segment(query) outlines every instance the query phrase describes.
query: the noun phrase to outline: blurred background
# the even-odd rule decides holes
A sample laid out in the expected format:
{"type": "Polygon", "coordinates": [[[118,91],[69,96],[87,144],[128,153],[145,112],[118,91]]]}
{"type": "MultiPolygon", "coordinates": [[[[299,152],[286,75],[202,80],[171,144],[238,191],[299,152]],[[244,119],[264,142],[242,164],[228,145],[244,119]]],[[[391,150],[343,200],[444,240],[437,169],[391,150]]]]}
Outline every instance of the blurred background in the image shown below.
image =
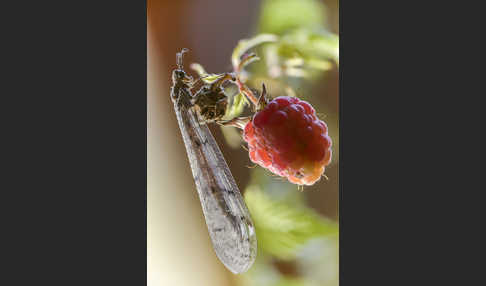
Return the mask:
{"type": "MultiPolygon", "coordinates": [[[[338,0],[267,0],[229,1],[225,0],[195,1],[147,0],[147,146],[147,186],[147,261],[148,285],[338,285],[338,261],[339,121],[339,71],[338,36],[339,18],[338,0]],[[328,126],[333,145],[332,163],[324,171],[327,177],[300,192],[296,186],[276,177],[259,167],[254,168],[237,130],[231,127],[209,126],[248,205],[257,230],[258,256],[254,265],[246,274],[234,275],[221,264],[213,251],[170,97],[171,73],[175,66],[175,56],[183,47],[190,50],[184,57],[185,70],[196,78],[197,74],[189,69],[189,63],[198,62],[210,73],[231,72],[231,55],[239,40],[252,37],[261,33],[270,33],[280,36],[281,42],[259,46],[255,51],[262,60],[248,67],[248,86],[259,90],[263,81],[272,97],[291,93],[311,103],[328,126]]],[[[248,114],[247,108],[241,112],[248,114]]]]}

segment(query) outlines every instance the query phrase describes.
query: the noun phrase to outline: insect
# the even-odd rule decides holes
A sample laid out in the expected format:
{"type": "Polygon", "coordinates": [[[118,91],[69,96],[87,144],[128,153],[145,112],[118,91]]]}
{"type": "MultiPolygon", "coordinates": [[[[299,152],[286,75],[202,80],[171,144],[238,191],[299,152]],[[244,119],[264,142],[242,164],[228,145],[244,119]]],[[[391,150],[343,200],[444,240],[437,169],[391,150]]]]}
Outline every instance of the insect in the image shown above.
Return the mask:
{"type": "MultiPolygon", "coordinates": [[[[231,173],[219,148],[206,124],[200,124],[196,110],[204,111],[209,103],[221,104],[219,97],[212,97],[215,91],[219,93],[220,82],[213,90],[209,85],[194,96],[190,93],[194,83],[192,77],[188,76],[183,69],[182,56],[188,50],[184,49],[176,55],[177,68],[172,73],[173,84],[171,88],[171,95],[176,115],[186,149],[203,212],[215,253],[222,263],[231,271],[236,274],[246,272],[252,265],[256,257],[257,245],[255,229],[247,207],[231,173]]],[[[208,113],[207,119],[214,119],[219,112],[212,114],[208,113]]]]}
{"type": "Polygon", "coordinates": [[[224,82],[231,79],[235,80],[234,76],[230,73],[226,73],[219,79],[213,83],[202,86],[200,90],[194,95],[194,99],[191,101],[196,109],[205,122],[219,122],[226,113],[228,102],[228,98],[225,94],[222,86],[224,82]]]}

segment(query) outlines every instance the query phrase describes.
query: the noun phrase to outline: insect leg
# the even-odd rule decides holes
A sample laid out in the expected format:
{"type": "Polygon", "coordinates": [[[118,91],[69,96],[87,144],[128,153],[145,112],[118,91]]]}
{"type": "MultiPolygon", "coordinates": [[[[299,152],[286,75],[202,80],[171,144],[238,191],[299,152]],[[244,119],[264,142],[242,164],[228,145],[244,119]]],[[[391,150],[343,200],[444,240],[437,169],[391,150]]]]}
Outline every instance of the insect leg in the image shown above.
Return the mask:
{"type": "Polygon", "coordinates": [[[235,81],[236,79],[233,73],[225,73],[224,76],[213,83],[211,85],[211,89],[214,91],[218,89],[224,82],[231,80],[231,81],[235,81]]]}

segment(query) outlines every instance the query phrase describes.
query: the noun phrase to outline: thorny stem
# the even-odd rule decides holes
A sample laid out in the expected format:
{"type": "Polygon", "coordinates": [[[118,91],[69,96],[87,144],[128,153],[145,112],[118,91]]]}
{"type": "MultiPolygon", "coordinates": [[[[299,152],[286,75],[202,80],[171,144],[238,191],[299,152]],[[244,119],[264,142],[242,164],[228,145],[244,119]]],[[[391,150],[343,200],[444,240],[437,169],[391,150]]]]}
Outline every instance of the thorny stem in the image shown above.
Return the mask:
{"type": "Polygon", "coordinates": [[[258,100],[251,90],[242,82],[240,78],[240,74],[243,68],[243,67],[256,60],[258,60],[258,58],[255,53],[251,53],[244,56],[243,57],[239,62],[235,62],[233,67],[236,80],[235,81],[235,82],[238,87],[240,92],[243,93],[256,107],[258,104],[258,100]]]}
{"type": "Polygon", "coordinates": [[[238,87],[240,92],[242,92],[256,107],[258,104],[258,100],[251,90],[243,83],[241,81],[238,75],[236,78],[235,84],[236,83],[238,87]]]}

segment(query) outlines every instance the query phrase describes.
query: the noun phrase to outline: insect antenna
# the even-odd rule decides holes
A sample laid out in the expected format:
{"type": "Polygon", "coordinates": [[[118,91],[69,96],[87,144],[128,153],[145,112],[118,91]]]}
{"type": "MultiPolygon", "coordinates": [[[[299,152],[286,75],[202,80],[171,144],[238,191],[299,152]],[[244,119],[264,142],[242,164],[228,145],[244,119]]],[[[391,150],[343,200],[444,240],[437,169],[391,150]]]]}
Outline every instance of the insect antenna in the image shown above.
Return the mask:
{"type": "Polygon", "coordinates": [[[188,50],[187,48],[183,48],[180,52],[176,54],[176,60],[178,68],[179,69],[183,69],[182,58],[183,60],[183,54],[189,51],[188,50]]]}

